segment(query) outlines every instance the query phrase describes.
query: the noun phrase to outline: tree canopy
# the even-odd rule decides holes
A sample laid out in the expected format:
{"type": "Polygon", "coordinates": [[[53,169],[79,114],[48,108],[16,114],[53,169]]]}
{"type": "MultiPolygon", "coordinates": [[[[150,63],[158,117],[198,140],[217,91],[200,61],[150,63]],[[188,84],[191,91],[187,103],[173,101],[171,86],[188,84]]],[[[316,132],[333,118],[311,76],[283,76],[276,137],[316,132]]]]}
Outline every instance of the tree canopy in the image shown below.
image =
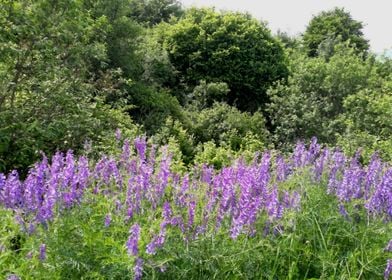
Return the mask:
{"type": "Polygon", "coordinates": [[[271,34],[268,28],[262,23],[254,19],[250,15],[232,12],[218,12],[212,9],[190,9],[181,20],[168,28],[165,44],[171,61],[179,73],[181,80],[191,86],[196,86],[201,79],[210,82],[226,82],[230,89],[227,102],[245,110],[255,110],[264,105],[267,99],[266,92],[267,88],[275,81],[286,77],[288,73],[283,47],[271,34]]]}
{"type": "Polygon", "coordinates": [[[347,42],[359,52],[369,51],[369,45],[368,40],[365,39],[362,31],[363,27],[362,22],[353,19],[351,15],[342,8],[336,8],[329,11],[324,11],[312,18],[307,27],[303,35],[303,42],[310,57],[316,57],[319,53],[331,48],[338,43],[347,42]]]}

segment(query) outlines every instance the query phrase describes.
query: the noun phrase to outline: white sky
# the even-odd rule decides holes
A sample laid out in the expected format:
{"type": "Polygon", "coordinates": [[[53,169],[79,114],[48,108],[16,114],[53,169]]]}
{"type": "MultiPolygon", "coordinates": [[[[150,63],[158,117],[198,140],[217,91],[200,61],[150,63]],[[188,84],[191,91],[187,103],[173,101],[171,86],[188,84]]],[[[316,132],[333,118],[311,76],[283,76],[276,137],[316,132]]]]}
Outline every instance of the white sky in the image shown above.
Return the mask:
{"type": "Polygon", "coordinates": [[[356,20],[362,21],[365,26],[363,30],[366,39],[370,40],[371,49],[375,52],[383,52],[384,50],[392,48],[392,0],[294,0],[204,0],[181,0],[185,7],[195,6],[199,7],[206,6],[213,6],[219,10],[224,9],[224,10],[245,11],[249,12],[256,18],[267,22],[269,27],[274,33],[279,29],[287,32],[292,35],[298,34],[304,31],[312,16],[317,14],[321,11],[331,9],[335,7],[344,7],[352,16],[356,20]]]}

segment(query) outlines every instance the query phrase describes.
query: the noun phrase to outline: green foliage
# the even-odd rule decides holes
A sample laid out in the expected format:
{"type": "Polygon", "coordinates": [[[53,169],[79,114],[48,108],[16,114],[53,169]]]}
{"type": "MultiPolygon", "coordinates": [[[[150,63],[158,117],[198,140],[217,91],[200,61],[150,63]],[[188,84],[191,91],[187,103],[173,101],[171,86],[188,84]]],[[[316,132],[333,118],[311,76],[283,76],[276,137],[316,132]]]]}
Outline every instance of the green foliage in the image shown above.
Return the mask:
{"type": "Polygon", "coordinates": [[[286,50],[289,49],[299,49],[301,44],[301,42],[300,38],[296,36],[292,36],[286,32],[279,30],[278,29],[276,36],[281,42],[286,50]]]}
{"type": "Polygon", "coordinates": [[[207,84],[205,80],[201,80],[199,85],[195,87],[190,97],[193,106],[200,110],[213,106],[214,101],[222,102],[227,99],[227,95],[230,91],[230,90],[227,84],[222,82],[218,83],[208,83],[207,84]]]}
{"type": "Polygon", "coordinates": [[[363,26],[361,22],[354,20],[348,12],[341,8],[335,8],[329,11],[324,11],[312,18],[303,36],[303,42],[308,52],[309,56],[314,57],[320,54],[326,47],[330,49],[337,43],[348,42],[350,46],[356,49],[359,53],[368,51],[369,47],[369,43],[363,36],[362,30],[363,26]]]}
{"type": "Polygon", "coordinates": [[[387,54],[384,54],[376,60],[377,69],[377,73],[379,74],[381,78],[392,80],[392,56],[387,56],[387,54]]]}
{"type": "MultiPolygon", "coordinates": [[[[84,0],[86,16],[88,16],[87,11],[91,13],[93,18],[101,18],[105,19],[105,32],[106,36],[99,38],[97,33],[98,40],[102,40],[105,44],[108,58],[105,64],[100,66],[113,68],[114,69],[120,68],[123,74],[128,78],[138,78],[141,74],[142,69],[141,60],[137,52],[139,47],[138,42],[141,38],[142,32],[143,32],[142,27],[132,20],[129,16],[131,9],[129,0],[122,0],[106,1],[102,0],[94,1],[84,0]]],[[[102,64],[102,61],[97,61],[97,64],[102,64]]],[[[93,69],[93,71],[97,71],[97,69],[93,69]]]]}
{"type": "Polygon", "coordinates": [[[150,135],[158,131],[161,126],[165,123],[166,118],[170,116],[181,121],[183,118],[183,110],[176,98],[164,90],[158,90],[150,86],[146,86],[140,83],[136,83],[128,87],[128,103],[133,105],[134,107],[130,109],[130,114],[135,121],[143,125],[147,133],[150,135]]]}
{"type": "Polygon", "coordinates": [[[336,53],[327,61],[321,57],[309,58],[300,54],[293,55],[292,68],[292,73],[287,82],[280,82],[269,90],[271,102],[268,107],[276,143],[280,146],[295,142],[298,138],[309,139],[315,135],[323,142],[330,143],[335,143],[337,133],[342,132],[343,128],[337,117],[345,111],[343,100],[348,96],[355,94],[362,89],[377,87],[380,82],[371,56],[367,61],[356,55],[354,51],[343,46],[339,46],[336,53]]]}
{"type": "Polygon", "coordinates": [[[175,144],[181,152],[184,163],[187,165],[194,162],[201,163],[205,162],[220,168],[230,163],[233,158],[242,155],[247,159],[253,158],[255,152],[266,148],[269,134],[265,127],[265,120],[261,113],[257,112],[253,114],[241,112],[239,110],[224,103],[214,103],[212,107],[204,109],[200,111],[192,107],[185,111],[182,120],[177,120],[170,117],[166,119],[165,123],[153,137],[156,144],[175,144]]]}
{"type": "Polygon", "coordinates": [[[162,22],[168,22],[171,18],[181,17],[183,13],[181,2],[176,0],[130,0],[130,12],[129,16],[136,21],[142,24],[148,25],[150,26],[158,24],[162,22]]]}
{"type": "Polygon", "coordinates": [[[143,72],[141,76],[141,81],[149,85],[153,86],[157,88],[174,88],[176,81],[176,75],[175,70],[169,59],[168,53],[164,48],[162,44],[163,39],[162,36],[162,29],[164,25],[159,25],[152,29],[147,32],[143,39],[140,43],[138,53],[142,60],[142,64],[143,72]]]}
{"type": "Polygon", "coordinates": [[[107,62],[106,46],[103,41],[106,35],[104,26],[107,22],[104,17],[94,19],[88,16],[87,11],[83,9],[83,2],[75,1],[70,4],[66,1],[4,1],[0,2],[1,16],[0,38],[2,46],[0,69],[0,171],[16,168],[23,170],[40,156],[40,151],[50,154],[57,150],[75,149],[79,150],[87,139],[95,141],[101,140],[119,126],[132,130],[134,126],[127,116],[104,105],[99,97],[113,90],[114,73],[101,71],[101,75],[96,76],[89,71],[97,61],[107,62]],[[97,39],[98,32],[102,37],[97,39]]]}
{"type": "Polygon", "coordinates": [[[340,137],[339,142],[349,153],[353,153],[358,149],[362,149],[366,159],[370,159],[371,154],[377,150],[385,160],[392,161],[392,125],[391,121],[392,117],[392,82],[386,82],[381,88],[370,90],[371,89],[363,90],[354,95],[349,96],[345,99],[344,104],[346,111],[342,117],[346,127],[345,133],[340,137]]]}
{"type": "Polygon", "coordinates": [[[235,158],[235,153],[229,147],[217,146],[213,141],[209,141],[199,145],[195,157],[194,162],[199,165],[206,164],[213,167],[217,169],[221,169],[223,167],[228,166],[232,163],[235,158]]]}
{"type": "Polygon", "coordinates": [[[242,109],[255,111],[267,101],[265,93],[270,83],[287,76],[287,70],[284,53],[282,47],[278,41],[274,39],[265,25],[245,14],[231,12],[219,13],[211,9],[190,9],[181,20],[172,26],[168,27],[165,43],[171,61],[180,74],[180,79],[193,88],[200,80],[204,80],[208,83],[213,82],[217,83],[224,82],[228,84],[230,91],[227,101],[231,104],[235,104],[242,109]]]}
{"type": "Polygon", "coordinates": [[[138,46],[136,43],[139,38],[141,34],[141,28],[128,18],[124,16],[114,20],[111,24],[111,29],[108,35],[107,40],[108,52],[108,56],[110,60],[109,66],[113,68],[121,68],[125,76],[130,78],[139,77],[141,74],[141,69],[140,58],[137,54],[138,46]]]}
{"type": "Polygon", "coordinates": [[[168,117],[165,122],[165,123],[158,132],[153,136],[154,140],[152,140],[160,145],[168,144],[170,148],[171,145],[178,147],[177,153],[181,154],[183,163],[187,164],[191,163],[194,157],[195,153],[195,144],[194,137],[191,135],[189,133],[179,121],[172,118],[168,117]]]}
{"type": "Polygon", "coordinates": [[[220,146],[225,146],[230,147],[233,151],[238,151],[241,147],[245,145],[245,141],[247,134],[251,135],[262,143],[266,143],[268,134],[267,130],[265,128],[265,120],[262,114],[258,112],[253,114],[240,112],[239,110],[224,103],[216,103],[211,107],[198,112],[189,112],[190,122],[193,124],[190,130],[194,136],[197,143],[211,141],[220,146]]]}

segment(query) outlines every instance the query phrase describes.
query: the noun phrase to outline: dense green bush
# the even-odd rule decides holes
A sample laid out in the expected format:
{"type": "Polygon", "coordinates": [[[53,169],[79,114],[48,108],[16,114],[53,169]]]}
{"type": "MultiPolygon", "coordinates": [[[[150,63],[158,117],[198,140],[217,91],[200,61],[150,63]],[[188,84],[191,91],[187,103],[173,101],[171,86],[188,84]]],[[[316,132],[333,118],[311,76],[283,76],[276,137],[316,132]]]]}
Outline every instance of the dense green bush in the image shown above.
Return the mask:
{"type": "Polygon", "coordinates": [[[164,125],[167,117],[171,117],[178,120],[182,120],[184,117],[183,109],[176,98],[163,89],[157,89],[151,86],[147,86],[140,83],[134,83],[127,88],[127,101],[131,106],[129,112],[135,121],[143,125],[146,131],[150,135],[156,133],[162,125],[164,125]]]}
{"type": "Polygon", "coordinates": [[[338,120],[338,116],[346,111],[342,103],[346,97],[352,95],[365,88],[378,88],[381,82],[371,57],[366,60],[356,55],[354,51],[341,44],[334,55],[327,61],[323,58],[309,58],[301,54],[295,53],[292,58],[291,74],[287,82],[279,82],[269,90],[271,102],[268,106],[274,137],[277,144],[281,146],[294,142],[298,139],[309,139],[316,134],[321,142],[335,143],[337,135],[345,129],[338,120]]]}
{"type": "Polygon", "coordinates": [[[362,149],[365,156],[368,161],[374,151],[378,151],[385,160],[392,161],[392,105],[392,84],[389,80],[381,88],[370,90],[363,90],[346,98],[344,104],[346,111],[341,120],[346,124],[346,130],[339,139],[338,143],[344,147],[347,152],[353,153],[358,149],[362,149]]]}
{"type": "Polygon", "coordinates": [[[212,141],[216,144],[222,146],[226,145],[235,151],[237,151],[244,145],[246,137],[248,134],[252,135],[262,143],[267,143],[268,132],[265,127],[265,120],[262,114],[258,112],[254,113],[255,114],[241,112],[237,109],[224,103],[215,103],[212,107],[199,111],[189,111],[189,117],[192,124],[190,131],[195,136],[196,143],[202,142],[212,141]]]}
{"type": "Polygon", "coordinates": [[[187,11],[184,17],[175,24],[167,27],[165,45],[169,53],[170,60],[179,72],[180,78],[192,88],[201,80],[208,82],[224,82],[228,84],[230,91],[227,101],[231,104],[236,104],[239,108],[255,111],[266,102],[267,97],[265,93],[270,83],[287,76],[286,60],[282,46],[270,33],[267,27],[247,14],[229,12],[219,13],[212,9],[193,9],[187,11]]]}

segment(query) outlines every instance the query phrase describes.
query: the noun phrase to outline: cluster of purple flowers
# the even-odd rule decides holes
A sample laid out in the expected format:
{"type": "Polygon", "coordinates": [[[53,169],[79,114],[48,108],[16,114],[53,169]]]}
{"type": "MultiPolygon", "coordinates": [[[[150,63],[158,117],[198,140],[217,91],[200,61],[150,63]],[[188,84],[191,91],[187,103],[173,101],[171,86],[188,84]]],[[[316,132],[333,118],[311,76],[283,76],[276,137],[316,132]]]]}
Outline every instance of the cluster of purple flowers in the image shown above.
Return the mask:
{"type": "MultiPolygon", "coordinates": [[[[251,236],[268,232],[271,225],[279,226],[279,222],[287,211],[297,211],[300,207],[300,194],[296,192],[280,191],[278,185],[300,170],[310,170],[312,177],[316,182],[326,180],[328,193],[337,197],[341,204],[340,210],[343,215],[347,215],[343,204],[355,199],[361,202],[371,215],[383,217],[387,221],[392,220],[392,168],[380,160],[377,155],[373,156],[368,166],[364,167],[360,164],[357,155],[349,159],[339,150],[322,149],[315,137],[308,148],[302,143],[298,143],[292,156],[286,159],[282,155],[274,156],[270,150],[259,155],[249,164],[240,158],[230,166],[217,171],[205,165],[196,168],[187,174],[177,174],[170,169],[171,157],[165,149],[156,159],[156,147],[148,147],[146,138],[140,137],[134,140],[134,150],[126,139],[119,158],[104,156],[94,164],[85,157],[76,158],[70,150],[66,154],[56,153],[50,161],[45,157],[31,168],[25,180],[20,180],[18,173],[13,171],[7,175],[0,174],[0,206],[13,210],[22,226],[32,232],[37,225],[49,223],[54,217],[81,203],[87,194],[114,198],[116,211],[122,214],[125,222],[132,222],[128,240],[125,244],[129,255],[135,258],[135,279],[140,279],[143,269],[143,253],[154,254],[162,247],[167,239],[167,227],[178,227],[184,235],[184,240],[188,241],[208,231],[224,230],[234,239],[243,234],[251,236]],[[160,228],[151,238],[144,252],[139,246],[142,228],[135,221],[138,215],[143,215],[151,210],[161,212],[160,228]]],[[[108,228],[113,220],[109,212],[102,223],[108,228]]],[[[43,261],[46,257],[46,247],[43,243],[40,249],[40,256],[43,261]]],[[[116,136],[119,142],[122,136],[119,131],[116,136]]],[[[388,263],[387,273],[392,265],[388,263]]]]}

